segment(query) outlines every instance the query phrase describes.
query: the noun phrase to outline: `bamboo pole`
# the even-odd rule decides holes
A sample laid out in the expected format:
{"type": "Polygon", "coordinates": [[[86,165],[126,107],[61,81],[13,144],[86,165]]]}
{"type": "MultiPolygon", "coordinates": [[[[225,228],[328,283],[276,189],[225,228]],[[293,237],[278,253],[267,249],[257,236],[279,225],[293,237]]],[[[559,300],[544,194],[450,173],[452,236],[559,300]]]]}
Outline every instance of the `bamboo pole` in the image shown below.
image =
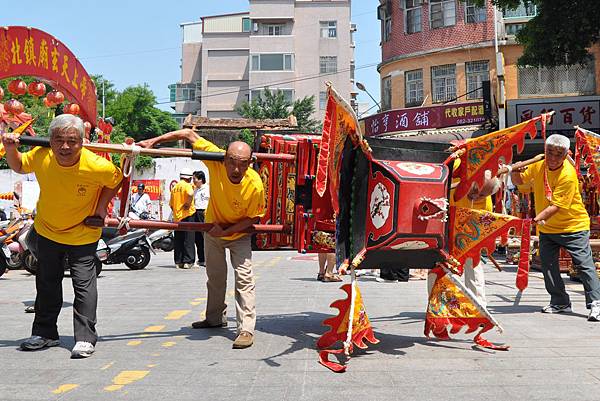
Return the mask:
{"type": "MultiPolygon", "coordinates": [[[[197,160],[202,160],[223,161],[225,152],[214,152],[194,151],[189,149],[173,148],[142,148],[138,147],[135,149],[141,155],[145,155],[155,157],[188,157],[197,160]]],[[[88,143],[83,145],[85,148],[94,152],[102,152],[124,154],[132,154],[134,149],[132,145],[120,144],[88,143]]],[[[297,158],[292,154],[253,153],[256,160],[261,161],[293,162],[297,158]]],[[[22,136],[18,140],[23,144],[33,146],[50,147],[49,138],[22,136]]]]}
{"type": "MultiPolygon", "coordinates": [[[[213,223],[183,222],[169,222],[153,220],[142,220],[132,219],[128,221],[129,228],[158,229],[163,229],[181,231],[199,231],[206,232],[213,228],[213,223]]],[[[281,233],[289,232],[289,227],[282,225],[255,224],[242,232],[247,233],[262,232],[281,233]]],[[[118,227],[121,220],[114,218],[106,218],[103,220],[97,217],[89,217],[84,220],[84,224],[91,227],[118,227]]]]}

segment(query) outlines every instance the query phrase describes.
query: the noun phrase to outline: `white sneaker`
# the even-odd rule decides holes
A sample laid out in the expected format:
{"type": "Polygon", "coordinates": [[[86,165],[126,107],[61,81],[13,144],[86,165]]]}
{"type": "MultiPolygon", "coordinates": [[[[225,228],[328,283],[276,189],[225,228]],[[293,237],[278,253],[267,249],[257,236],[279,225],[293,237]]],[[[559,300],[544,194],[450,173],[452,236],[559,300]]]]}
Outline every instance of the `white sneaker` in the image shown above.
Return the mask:
{"type": "Polygon", "coordinates": [[[596,321],[596,322],[600,321],[600,301],[598,300],[597,300],[591,303],[591,309],[587,320],[590,321],[596,321]]]}
{"type": "Polygon", "coordinates": [[[95,349],[94,345],[88,342],[81,341],[77,341],[72,351],[71,358],[77,359],[80,358],[86,358],[90,356],[94,353],[95,349]]]}

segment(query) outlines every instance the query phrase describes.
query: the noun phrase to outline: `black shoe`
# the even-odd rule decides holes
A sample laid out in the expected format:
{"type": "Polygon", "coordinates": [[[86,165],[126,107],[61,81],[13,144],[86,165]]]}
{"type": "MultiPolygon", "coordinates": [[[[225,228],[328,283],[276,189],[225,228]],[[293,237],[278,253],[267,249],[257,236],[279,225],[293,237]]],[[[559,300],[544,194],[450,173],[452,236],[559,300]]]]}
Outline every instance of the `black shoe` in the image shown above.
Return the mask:
{"type": "Polygon", "coordinates": [[[201,321],[197,321],[192,323],[192,328],[197,329],[221,328],[227,327],[227,323],[225,322],[220,323],[222,324],[213,324],[209,323],[206,319],[201,321]]]}

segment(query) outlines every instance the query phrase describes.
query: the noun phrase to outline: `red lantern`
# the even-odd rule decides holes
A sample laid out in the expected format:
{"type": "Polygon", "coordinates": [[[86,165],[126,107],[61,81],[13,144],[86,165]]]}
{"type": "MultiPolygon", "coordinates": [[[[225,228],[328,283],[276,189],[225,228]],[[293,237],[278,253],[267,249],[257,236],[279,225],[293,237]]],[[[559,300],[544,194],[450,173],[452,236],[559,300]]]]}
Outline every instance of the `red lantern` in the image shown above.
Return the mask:
{"type": "Polygon", "coordinates": [[[27,86],[25,82],[19,79],[18,79],[11,81],[8,86],[8,90],[13,94],[18,96],[23,95],[27,92],[27,86]]]}
{"type": "Polygon", "coordinates": [[[46,87],[44,86],[46,85],[41,82],[33,82],[28,85],[28,91],[32,96],[37,97],[43,96],[46,92],[46,87]]]}
{"type": "Polygon", "coordinates": [[[79,105],[75,103],[70,103],[72,104],[68,104],[63,108],[63,112],[68,114],[79,115],[80,111],[80,107],[79,105]]]}
{"type": "Polygon", "coordinates": [[[50,102],[47,97],[44,97],[43,102],[45,107],[51,108],[55,106],[55,105],[50,102]]]}
{"type": "Polygon", "coordinates": [[[65,98],[61,91],[54,90],[50,92],[46,96],[50,104],[57,105],[63,103],[65,98]]]}
{"type": "Polygon", "coordinates": [[[24,112],[24,107],[22,103],[15,99],[11,99],[4,103],[4,107],[7,112],[16,115],[18,115],[24,112]]]}
{"type": "Polygon", "coordinates": [[[86,121],[84,123],[84,130],[86,137],[89,137],[90,132],[92,127],[90,122],[86,121]]]}
{"type": "Polygon", "coordinates": [[[104,132],[106,135],[110,135],[113,129],[113,126],[109,123],[108,122],[105,126],[105,128],[104,132]]]}
{"type": "Polygon", "coordinates": [[[0,87],[0,101],[1,101],[4,95],[4,91],[2,87],[0,87]]]}

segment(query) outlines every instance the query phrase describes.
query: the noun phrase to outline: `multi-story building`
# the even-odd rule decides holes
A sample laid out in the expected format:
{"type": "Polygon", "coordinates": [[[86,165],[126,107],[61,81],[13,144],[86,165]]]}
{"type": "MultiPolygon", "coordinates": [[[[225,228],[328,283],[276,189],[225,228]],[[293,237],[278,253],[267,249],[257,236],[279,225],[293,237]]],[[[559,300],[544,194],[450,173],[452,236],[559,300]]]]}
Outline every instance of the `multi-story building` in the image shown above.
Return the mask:
{"type": "Polygon", "coordinates": [[[184,36],[181,83],[174,85],[176,113],[194,113],[208,117],[234,118],[239,116],[235,110],[241,103],[259,97],[264,89],[281,90],[290,101],[313,95],[315,99],[315,118],[323,118],[326,102],[326,81],[331,81],[337,90],[348,99],[353,99],[355,95],[352,91],[354,66],[352,33],[355,28],[350,22],[350,0],[249,0],[249,12],[234,14],[202,17],[199,23],[183,25],[184,36]],[[192,42],[186,44],[186,32],[197,26],[201,26],[201,34],[187,36],[192,42]],[[186,89],[195,91],[193,99],[183,96],[186,89]],[[176,97],[180,89],[182,94],[182,99],[176,97]]]}
{"type": "Polygon", "coordinates": [[[543,110],[555,109],[556,113],[552,128],[558,131],[576,123],[591,121],[589,110],[595,110],[595,119],[586,128],[600,128],[600,104],[596,96],[600,91],[600,82],[597,78],[599,53],[597,46],[593,48],[594,60],[585,66],[560,66],[555,68],[521,67],[516,64],[524,49],[515,41],[515,35],[536,13],[536,5],[524,0],[516,10],[498,10],[488,0],[480,7],[472,0],[381,0],[377,15],[381,22],[381,39],[382,60],[378,68],[381,80],[381,102],[383,110],[411,108],[417,106],[431,106],[481,101],[483,97],[483,81],[491,81],[492,110],[498,117],[499,125],[514,124],[543,110]],[[560,126],[558,119],[566,123],[560,126]]]}
{"type": "Polygon", "coordinates": [[[174,118],[181,124],[188,114],[195,114],[200,110],[201,98],[201,87],[202,70],[200,60],[202,52],[202,22],[181,23],[182,34],[181,81],[176,84],[169,85],[170,93],[170,100],[173,104],[172,106],[175,111],[174,118]]]}

